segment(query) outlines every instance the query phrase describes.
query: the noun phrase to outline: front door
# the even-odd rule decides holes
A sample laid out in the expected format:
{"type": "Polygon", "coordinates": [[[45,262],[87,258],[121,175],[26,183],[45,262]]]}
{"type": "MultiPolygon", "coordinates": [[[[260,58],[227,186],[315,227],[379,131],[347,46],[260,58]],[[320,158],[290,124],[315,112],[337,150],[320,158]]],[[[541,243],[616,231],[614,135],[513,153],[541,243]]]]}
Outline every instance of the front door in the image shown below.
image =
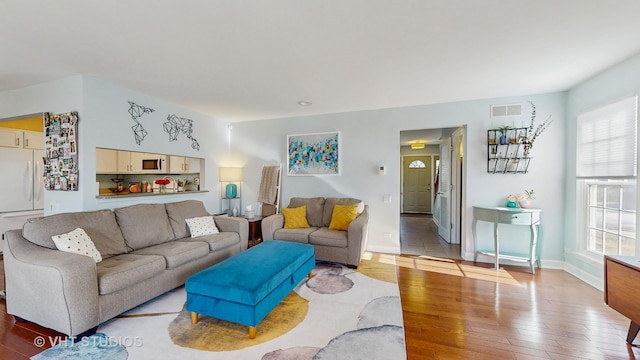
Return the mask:
{"type": "Polygon", "coordinates": [[[405,156],[403,166],[403,212],[408,213],[431,213],[431,167],[431,156],[405,156]]]}

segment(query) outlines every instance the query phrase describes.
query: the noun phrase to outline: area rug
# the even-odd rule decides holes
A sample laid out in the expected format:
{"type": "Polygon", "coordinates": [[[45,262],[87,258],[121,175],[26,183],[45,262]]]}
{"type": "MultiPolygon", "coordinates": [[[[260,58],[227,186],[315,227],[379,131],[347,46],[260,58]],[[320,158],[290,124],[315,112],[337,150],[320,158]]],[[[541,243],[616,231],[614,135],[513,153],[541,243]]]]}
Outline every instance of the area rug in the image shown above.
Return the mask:
{"type": "Polygon", "coordinates": [[[106,341],[89,341],[79,342],[77,346],[58,346],[35,356],[33,360],[52,359],[99,359],[102,351],[121,359],[152,359],[175,358],[202,359],[260,359],[264,360],[283,359],[406,359],[402,313],[398,288],[394,277],[387,274],[396,267],[383,264],[366,264],[357,271],[336,264],[318,263],[311,279],[302,282],[257,326],[257,338],[249,340],[247,327],[204,316],[195,325],[190,322],[190,315],[184,308],[186,294],[183,286],[138,307],[100,326],[97,337],[106,341]]]}

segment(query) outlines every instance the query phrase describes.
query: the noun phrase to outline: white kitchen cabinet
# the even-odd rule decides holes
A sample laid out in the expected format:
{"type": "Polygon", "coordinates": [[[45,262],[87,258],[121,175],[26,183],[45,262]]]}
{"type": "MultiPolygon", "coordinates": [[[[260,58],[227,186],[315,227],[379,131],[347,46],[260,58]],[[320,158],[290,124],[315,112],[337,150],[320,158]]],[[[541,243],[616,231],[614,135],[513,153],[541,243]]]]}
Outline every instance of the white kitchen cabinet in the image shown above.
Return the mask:
{"type": "Polygon", "coordinates": [[[173,174],[186,173],[196,173],[200,172],[200,158],[196,158],[177,156],[169,156],[169,172],[173,174]]]}
{"type": "Polygon", "coordinates": [[[200,158],[195,158],[179,156],[169,156],[169,172],[173,174],[186,173],[195,173],[200,171],[200,158]]]}
{"type": "Polygon", "coordinates": [[[131,160],[131,152],[127,151],[118,150],[117,153],[117,172],[120,173],[128,173],[133,172],[133,168],[131,160]]]}
{"type": "Polygon", "coordinates": [[[44,150],[44,133],[42,132],[8,128],[0,128],[0,147],[20,148],[38,150],[44,150]]]}
{"type": "Polygon", "coordinates": [[[96,173],[105,174],[112,174],[118,172],[118,151],[110,149],[96,148],[96,173]]]}
{"type": "Polygon", "coordinates": [[[44,133],[35,131],[23,131],[22,138],[23,136],[23,148],[29,149],[42,150],[44,149],[44,133]]]}
{"type": "Polygon", "coordinates": [[[22,140],[21,142],[22,134],[22,130],[18,130],[9,128],[0,128],[0,147],[6,147],[17,148],[22,147],[22,140]]]}

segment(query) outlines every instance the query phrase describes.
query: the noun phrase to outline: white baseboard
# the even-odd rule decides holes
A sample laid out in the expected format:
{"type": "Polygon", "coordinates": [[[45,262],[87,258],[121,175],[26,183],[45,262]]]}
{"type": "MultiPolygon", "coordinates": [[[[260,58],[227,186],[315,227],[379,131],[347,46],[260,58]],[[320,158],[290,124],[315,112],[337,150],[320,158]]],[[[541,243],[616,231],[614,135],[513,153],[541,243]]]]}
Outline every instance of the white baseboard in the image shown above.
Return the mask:
{"type": "Polygon", "coordinates": [[[604,287],[603,280],[585,271],[578,268],[571,264],[564,262],[564,270],[570,274],[576,277],[580,280],[584,282],[601,291],[604,291],[604,287]]]}

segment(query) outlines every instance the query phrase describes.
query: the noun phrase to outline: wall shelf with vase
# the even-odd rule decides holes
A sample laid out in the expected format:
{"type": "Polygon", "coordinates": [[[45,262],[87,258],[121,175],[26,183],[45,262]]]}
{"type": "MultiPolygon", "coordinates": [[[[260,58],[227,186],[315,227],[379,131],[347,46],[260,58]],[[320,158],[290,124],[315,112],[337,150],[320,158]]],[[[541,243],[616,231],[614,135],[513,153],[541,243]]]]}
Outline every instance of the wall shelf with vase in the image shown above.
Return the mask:
{"type": "Polygon", "coordinates": [[[494,174],[522,174],[527,173],[531,157],[529,157],[530,146],[523,142],[527,134],[527,128],[511,128],[506,126],[498,129],[491,129],[487,131],[487,172],[494,174]]]}

